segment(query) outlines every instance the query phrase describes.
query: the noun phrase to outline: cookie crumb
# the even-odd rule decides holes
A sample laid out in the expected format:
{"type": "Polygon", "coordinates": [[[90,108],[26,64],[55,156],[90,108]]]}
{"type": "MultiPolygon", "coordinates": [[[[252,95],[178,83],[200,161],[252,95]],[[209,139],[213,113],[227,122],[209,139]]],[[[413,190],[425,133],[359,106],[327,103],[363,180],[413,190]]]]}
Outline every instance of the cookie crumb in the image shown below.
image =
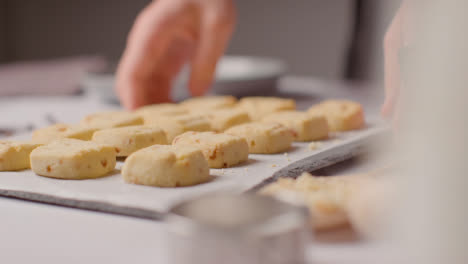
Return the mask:
{"type": "Polygon", "coordinates": [[[277,165],[276,164],[272,164],[272,167],[277,167],[277,165]]]}
{"type": "Polygon", "coordinates": [[[321,146],[322,145],[318,142],[311,142],[308,147],[310,150],[316,150],[320,148],[321,146]]]}

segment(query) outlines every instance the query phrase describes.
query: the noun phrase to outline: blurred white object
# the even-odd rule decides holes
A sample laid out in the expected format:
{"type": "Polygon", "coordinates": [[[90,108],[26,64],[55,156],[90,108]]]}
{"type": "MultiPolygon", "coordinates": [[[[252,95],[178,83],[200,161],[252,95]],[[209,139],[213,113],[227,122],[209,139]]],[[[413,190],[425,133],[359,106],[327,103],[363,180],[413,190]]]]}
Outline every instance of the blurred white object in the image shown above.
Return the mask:
{"type": "Polygon", "coordinates": [[[99,57],[76,57],[74,58],[68,58],[45,61],[23,62],[0,65],[0,96],[21,95],[60,95],[77,93],[80,89],[79,82],[87,72],[102,70],[106,65],[105,60],[99,57]]]}
{"type": "Polygon", "coordinates": [[[401,154],[405,167],[401,179],[403,185],[396,227],[393,233],[393,239],[402,259],[390,261],[390,263],[423,263],[427,264],[450,263],[468,263],[467,237],[468,233],[468,209],[466,203],[468,196],[468,141],[467,90],[468,77],[466,64],[468,56],[468,42],[466,13],[468,2],[447,0],[445,1],[415,1],[418,20],[414,31],[416,44],[408,64],[409,73],[405,86],[401,91],[402,99],[401,119],[402,149],[401,154]]]}
{"type": "Polygon", "coordinates": [[[177,205],[171,209],[166,221],[168,225],[168,231],[171,263],[196,263],[213,264],[223,263],[228,264],[232,263],[261,264],[265,263],[274,264],[293,263],[298,264],[305,263],[305,253],[309,238],[307,209],[290,205],[266,196],[219,193],[206,195],[177,205]]]}
{"type": "MultiPolygon", "coordinates": [[[[218,63],[216,75],[210,93],[217,94],[227,94],[236,96],[251,95],[258,95],[271,93],[276,90],[277,81],[286,73],[286,65],[281,61],[270,58],[264,58],[241,56],[224,56],[218,63]]],[[[118,99],[114,91],[114,76],[113,72],[97,72],[89,73],[82,81],[82,86],[88,90],[97,93],[103,101],[118,102],[118,99]]],[[[187,86],[190,67],[185,67],[179,75],[174,84],[172,96],[175,101],[189,97],[187,86]]]]}

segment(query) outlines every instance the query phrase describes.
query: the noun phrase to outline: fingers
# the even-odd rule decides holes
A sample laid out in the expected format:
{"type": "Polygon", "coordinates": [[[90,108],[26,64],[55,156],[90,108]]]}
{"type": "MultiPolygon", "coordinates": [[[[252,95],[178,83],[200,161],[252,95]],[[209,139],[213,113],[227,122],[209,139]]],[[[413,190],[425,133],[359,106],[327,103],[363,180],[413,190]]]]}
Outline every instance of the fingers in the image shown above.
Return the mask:
{"type": "Polygon", "coordinates": [[[232,0],[200,1],[160,1],[153,1],[139,16],[129,36],[128,42],[117,71],[116,88],[122,103],[126,108],[133,109],[146,104],[169,101],[172,80],[193,50],[192,46],[196,43],[195,51],[192,57],[192,70],[189,84],[192,94],[199,95],[203,93],[209,88],[215,72],[217,61],[222,55],[231,36],[235,20],[232,0]],[[182,46],[176,45],[178,40],[180,40],[193,43],[182,43],[182,46]]]}
{"type": "Polygon", "coordinates": [[[127,109],[134,109],[147,103],[168,101],[169,99],[170,80],[166,77],[161,75],[157,76],[153,76],[154,70],[169,44],[171,32],[174,26],[174,21],[177,16],[178,8],[170,5],[171,1],[154,1],[139,15],[130,33],[126,48],[123,55],[117,71],[116,82],[116,88],[122,103],[127,109]]]}
{"type": "Polygon", "coordinates": [[[224,52],[231,37],[235,23],[235,10],[232,1],[219,1],[220,4],[206,8],[202,14],[202,18],[200,32],[199,41],[194,54],[191,65],[191,72],[189,84],[189,88],[192,95],[199,96],[205,93],[209,88],[213,80],[215,74],[217,62],[224,52]]]}
{"type": "Polygon", "coordinates": [[[402,24],[403,16],[403,7],[401,7],[391,24],[385,36],[384,43],[384,54],[385,86],[385,100],[382,109],[382,115],[387,118],[391,118],[394,114],[397,103],[401,81],[399,58],[399,51],[403,44],[402,38],[403,30],[403,22],[402,24]]]}
{"type": "Polygon", "coordinates": [[[393,118],[394,124],[399,120],[397,115],[398,109],[398,104],[402,80],[400,60],[400,51],[403,47],[410,40],[409,31],[407,27],[412,24],[408,22],[409,18],[408,13],[409,6],[405,0],[401,6],[391,24],[385,36],[384,43],[384,57],[385,61],[384,65],[385,71],[385,100],[382,109],[382,115],[387,118],[393,118]]]}

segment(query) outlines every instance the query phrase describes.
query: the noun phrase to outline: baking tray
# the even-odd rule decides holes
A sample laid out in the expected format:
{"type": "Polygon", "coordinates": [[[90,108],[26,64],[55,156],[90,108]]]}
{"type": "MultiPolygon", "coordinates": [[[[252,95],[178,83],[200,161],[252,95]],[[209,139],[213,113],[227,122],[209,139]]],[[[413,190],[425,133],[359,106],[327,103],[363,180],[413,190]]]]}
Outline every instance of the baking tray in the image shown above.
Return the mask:
{"type": "Polygon", "coordinates": [[[280,177],[295,177],[305,171],[310,172],[348,159],[366,152],[367,146],[385,136],[389,130],[385,123],[378,122],[368,122],[367,127],[361,130],[334,134],[330,139],[319,142],[319,149],[311,150],[308,143],[293,143],[292,147],[288,152],[272,155],[263,155],[253,154],[249,155],[249,161],[237,167],[224,169],[211,169],[212,181],[191,187],[169,188],[161,188],[128,184],[123,181],[120,172],[123,162],[119,161],[114,172],[107,176],[98,179],[82,180],[66,180],[54,179],[38,176],[29,170],[17,172],[0,172],[0,196],[10,197],[32,201],[96,211],[149,219],[161,219],[172,205],[183,200],[211,192],[229,191],[234,192],[245,192],[255,190],[280,177]]]}

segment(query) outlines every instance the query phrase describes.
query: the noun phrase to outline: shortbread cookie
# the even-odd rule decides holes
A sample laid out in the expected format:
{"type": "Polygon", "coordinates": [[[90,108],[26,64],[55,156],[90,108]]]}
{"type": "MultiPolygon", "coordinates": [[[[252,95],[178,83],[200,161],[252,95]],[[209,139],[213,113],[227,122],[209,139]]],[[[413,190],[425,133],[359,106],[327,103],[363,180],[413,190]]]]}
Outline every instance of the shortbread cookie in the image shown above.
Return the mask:
{"type": "Polygon", "coordinates": [[[129,126],[142,125],[143,121],[142,117],[138,116],[137,114],[123,111],[114,111],[110,112],[104,112],[93,114],[87,116],[81,120],[81,124],[84,125],[101,129],[108,128],[129,126]]]}
{"type": "Polygon", "coordinates": [[[354,178],[345,176],[321,177],[317,177],[305,173],[296,180],[289,178],[281,178],[276,182],[269,185],[260,190],[260,194],[271,195],[283,200],[288,201],[298,204],[302,204],[308,207],[312,217],[312,223],[315,229],[320,230],[328,229],[341,226],[348,223],[348,216],[346,211],[347,201],[352,193],[354,186],[358,182],[354,182],[354,178]]]}
{"type": "Polygon", "coordinates": [[[122,174],[125,181],[129,183],[161,187],[176,187],[189,186],[205,182],[209,180],[209,166],[201,150],[192,146],[155,145],[150,147],[140,150],[130,155],[126,160],[122,170],[122,174]]]}
{"type": "Polygon", "coordinates": [[[249,152],[257,154],[272,154],[287,151],[291,146],[293,139],[293,132],[283,125],[276,123],[248,123],[233,127],[225,131],[225,133],[239,136],[244,138],[247,140],[249,147],[249,152]]]}
{"type": "Polygon", "coordinates": [[[94,127],[90,127],[82,125],[55,124],[51,126],[39,129],[33,132],[32,137],[33,142],[37,143],[46,144],[54,140],[58,139],[67,138],[71,138],[83,140],[91,140],[92,137],[95,131],[99,130],[94,127]]]}
{"type": "Polygon", "coordinates": [[[295,141],[312,141],[321,140],[327,138],[329,130],[327,121],[325,117],[321,116],[313,116],[303,112],[293,111],[285,111],[271,114],[262,119],[263,122],[276,122],[281,124],[291,129],[294,133],[294,137],[295,141]]]}
{"type": "Polygon", "coordinates": [[[248,112],[252,120],[257,121],[261,120],[264,117],[272,113],[289,110],[295,110],[296,106],[295,101],[291,99],[280,98],[274,97],[246,97],[241,99],[238,105],[239,108],[244,110],[248,112]]]}
{"type": "Polygon", "coordinates": [[[233,107],[237,102],[236,98],[232,96],[204,96],[200,97],[196,97],[188,99],[180,103],[180,105],[192,113],[198,113],[205,112],[208,110],[220,109],[233,107]]]}
{"type": "Polygon", "coordinates": [[[152,145],[161,144],[168,144],[165,133],[163,130],[157,127],[139,126],[128,126],[130,127],[111,128],[98,131],[95,133],[92,140],[96,142],[108,145],[115,147],[116,152],[118,157],[125,157],[138,150],[152,145]]]}
{"type": "Polygon", "coordinates": [[[245,111],[237,109],[222,109],[220,110],[215,110],[205,114],[205,115],[209,120],[211,124],[211,128],[215,131],[222,132],[231,127],[242,124],[246,123],[251,122],[251,120],[248,113],[245,111]]]}
{"type": "Polygon", "coordinates": [[[201,149],[208,163],[211,168],[224,168],[233,166],[248,160],[249,148],[247,142],[244,138],[237,136],[222,133],[208,132],[187,132],[175,138],[172,145],[189,145],[201,149]]]}
{"type": "Polygon", "coordinates": [[[40,144],[30,143],[30,142],[10,141],[0,141],[0,171],[14,171],[28,169],[30,168],[30,155],[31,151],[40,146],[40,144]]]}
{"type": "Polygon", "coordinates": [[[326,117],[331,131],[347,131],[352,130],[359,129],[363,127],[365,123],[364,118],[364,112],[362,106],[358,103],[352,101],[344,100],[329,100],[321,103],[317,105],[311,107],[308,111],[309,114],[314,115],[322,115],[326,117]]]}
{"type": "Polygon", "coordinates": [[[186,109],[176,104],[173,104],[167,103],[165,104],[157,104],[145,106],[138,109],[135,113],[139,115],[143,118],[145,124],[149,124],[154,123],[153,120],[162,117],[167,117],[180,115],[184,115],[190,113],[186,109]]]}
{"type": "Polygon", "coordinates": [[[116,153],[114,147],[93,142],[73,139],[59,139],[47,145],[39,147],[32,151],[30,156],[31,162],[31,167],[34,172],[39,175],[48,177],[64,179],[84,179],[101,177],[114,170],[116,163],[116,153]]]}
{"type": "Polygon", "coordinates": [[[170,117],[153,118],[150,123],[145,124],[151,126],[156,126],[161,128],[165,131],[168,142],[172,142],[175,137],[186,132],[191,131],[197,131],[201,132],[206,131],[210,131],[211,127],[209,119],[205,116],[189,114],[190,115],[182,115],[170,117]]]}

